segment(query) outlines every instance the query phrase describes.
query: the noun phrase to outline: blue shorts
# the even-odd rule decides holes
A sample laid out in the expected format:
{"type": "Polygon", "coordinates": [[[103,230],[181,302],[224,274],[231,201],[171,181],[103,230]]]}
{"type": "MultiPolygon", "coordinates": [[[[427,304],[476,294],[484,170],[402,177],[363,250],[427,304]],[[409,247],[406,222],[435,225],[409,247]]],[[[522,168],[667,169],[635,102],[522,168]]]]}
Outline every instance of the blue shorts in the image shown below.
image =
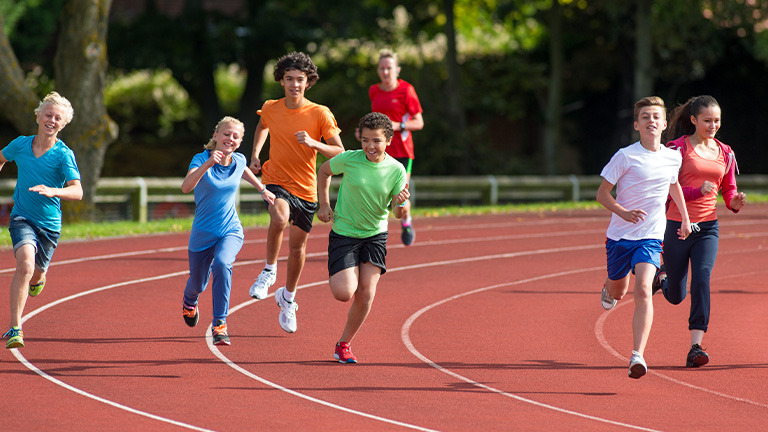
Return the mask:
{"type": "Polygon", "coordinates": [[[612,280],[620,280],[627,276],[630,270],[634,273],[634,268],[637,263],[650,263],[659,268],[660,266],[660,255],[662,251],[662,241],[657,239],[627,240],[621,239],[617,241],[607,239],[606,244],[608,277],[612,280]]]}
{"type": "Polygon", "coordinates": [[[13,246],[14,254],[19,247],[25,244],[32,244],[35,248],[35,262],[36,268],[44,272],[47,270],[60,237],[60,233],[37,227],[22,216],[14,216],[9,223],[9,230],[13,246]]]}

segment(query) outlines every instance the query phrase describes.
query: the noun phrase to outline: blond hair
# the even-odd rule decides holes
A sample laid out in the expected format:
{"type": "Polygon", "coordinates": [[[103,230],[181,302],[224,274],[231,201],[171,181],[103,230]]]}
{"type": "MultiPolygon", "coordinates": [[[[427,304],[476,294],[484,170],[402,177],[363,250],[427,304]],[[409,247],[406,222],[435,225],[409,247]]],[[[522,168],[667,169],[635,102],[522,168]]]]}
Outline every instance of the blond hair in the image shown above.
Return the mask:
{"type": "MultiPolygon", "coordinates": [[[[214,129],[214,135],[217,133],[221,125],[225,123],[231,123],[238,126],[244,130],[244,124],[238,119],[230,116],[226,116],[220,120],[217,124],[214,129]]],[[[216,146],[216,142],[212,134],[212,136],[208,142],[205,146],[205,149],[210,150],[214,150],[216,146]]]]}
{"type": "Polygon", "coordinates": [[[43,101],[40,101],[38,107],[34,111],[36,117],[41,112],[46,105],[54,105],[59,106],[64,108],[65,112],[65,125],[70,123],[74,116],[74,110],[69,100],[62,96],[58,92],[52,91],[44,97],[43,101]]]}

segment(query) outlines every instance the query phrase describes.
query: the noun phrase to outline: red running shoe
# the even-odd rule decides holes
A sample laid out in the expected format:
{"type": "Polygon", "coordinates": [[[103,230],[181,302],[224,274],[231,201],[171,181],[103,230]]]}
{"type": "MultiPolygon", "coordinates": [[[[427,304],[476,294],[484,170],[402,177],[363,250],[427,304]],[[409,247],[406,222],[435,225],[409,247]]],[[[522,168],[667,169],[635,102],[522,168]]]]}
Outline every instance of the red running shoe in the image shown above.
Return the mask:
{"type": "Polygon", "coordinates": [[[356,357],[351,353],[350,348],[350,344],[346,342],[338,342],[335,348],[335,352],[334,357],[336,359],[341,363],[357,363],[356,357]]]}

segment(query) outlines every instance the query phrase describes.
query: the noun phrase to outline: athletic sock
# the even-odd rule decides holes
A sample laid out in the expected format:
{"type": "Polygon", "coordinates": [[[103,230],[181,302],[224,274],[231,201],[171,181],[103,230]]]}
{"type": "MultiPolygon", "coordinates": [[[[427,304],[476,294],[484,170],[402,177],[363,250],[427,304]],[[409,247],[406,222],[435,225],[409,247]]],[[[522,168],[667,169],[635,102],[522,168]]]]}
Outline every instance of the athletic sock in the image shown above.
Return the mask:
{"type": "Polygon", "coordinates": [[[402,226],[406,227],[411,225],[412,219],[410,215],[411,214],[409,214],[406,219],[405,218],[402,222],[402,226]]]}
{"type": "Polygon", "coordinates": [[[275,271],[277,266],[277,263],[273,264],[266,263],[265,266],[265,270],[270,271],[275,271]]]}
{"type": "Polygon", "coordinates": [[[295,292],[291,292],[286,289],[283,289],[283,299],[289,302],[293,302],[295,298],[295,292]]]}

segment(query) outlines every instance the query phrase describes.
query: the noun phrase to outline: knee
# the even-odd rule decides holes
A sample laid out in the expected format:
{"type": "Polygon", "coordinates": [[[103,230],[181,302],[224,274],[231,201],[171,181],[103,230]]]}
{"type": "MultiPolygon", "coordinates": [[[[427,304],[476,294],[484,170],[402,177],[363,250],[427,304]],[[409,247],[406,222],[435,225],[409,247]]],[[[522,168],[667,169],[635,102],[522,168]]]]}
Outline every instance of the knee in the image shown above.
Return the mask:
{"type": "Polygon", "coordinates": [[[219,259],[214,259],[211,266],[211,270],[213,274],[230,273],[232,270],[232,264],[219,259]]]}

